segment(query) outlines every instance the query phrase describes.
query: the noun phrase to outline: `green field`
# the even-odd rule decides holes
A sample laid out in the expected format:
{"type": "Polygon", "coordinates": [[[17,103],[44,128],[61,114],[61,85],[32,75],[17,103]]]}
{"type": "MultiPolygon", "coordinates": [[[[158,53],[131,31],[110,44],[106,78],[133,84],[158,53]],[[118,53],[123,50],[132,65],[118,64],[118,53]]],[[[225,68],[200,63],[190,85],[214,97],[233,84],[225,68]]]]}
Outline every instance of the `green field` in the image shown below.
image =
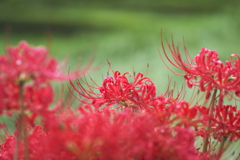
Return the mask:
{"type": "Polygon", "coordinates": [[[196,55],[201,48],[205,47],[212,50],[217,50],[222,60],[228,59],[231,53],[238,53],[240,49],[239,43],[240,25],[237,18],[239,14],[236,10],[232,9],[233,5],[222,3],[214,7],[213,3],[203,4],[185,3],[181,5],[180,4],[166,3],[155,2],[156,5],[142,2],[138,4],[137,2],[128,3],[125,1],[121,4],[109,3],[109,1],[102,1],[102,3],[79,2],[75,4],[71,3],[64,4],[63,2],[56,6],[51,3],[44,2],[18,3],[14,1],[0,4],[2,12],[0,18],[2,38],[0,42],[1,52],[4,52],[5,44],[17,45],[20,40],[26,40],[33,45],[47,45],[50,49],[51,55],[56,57],[60,60],[67,56],[69,60],[68,67],[73,68],[77,66],[81,59],[84,63],[94,54],[94,62],[93,66],[101,66],[99,71],[94,72],[92,76],[100,83],[102,75],[106,76],[107,67],[106,58],[110,61],[114,70],[119,70],[123,72],[130,71],[141,72],[146,73],[147,65],[149,63],[148,76],[157,84],[159,93],[162,93],[168,82],[168,76],[173,77],[179,87],[182,85],[182,77],[179,78],[165,68],[159,56],[159,52],[162,52],[160,41],[160,30],[163,30],[163,37],[171,41],[171,33],[173,34],[175,43],[183,48],[183,36],[188,50],[192,56],[196,55]],[[137,10],[134,6],[137,6],[137,10]]]}

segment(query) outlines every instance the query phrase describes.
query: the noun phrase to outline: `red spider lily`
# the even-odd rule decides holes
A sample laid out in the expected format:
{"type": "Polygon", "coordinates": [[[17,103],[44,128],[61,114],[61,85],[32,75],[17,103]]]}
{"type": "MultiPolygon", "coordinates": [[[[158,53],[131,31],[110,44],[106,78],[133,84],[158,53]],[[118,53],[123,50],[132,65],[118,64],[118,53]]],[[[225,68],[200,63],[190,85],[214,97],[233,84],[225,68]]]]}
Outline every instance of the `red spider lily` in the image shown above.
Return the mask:
{"type": "MultiPolygon", "coordinates": [[[[48,109],[48,108],[53,101],[54,95],[53,90],[50,84],[48,83],[46,84],[39,85],[27,84],[24,90],[24,97],[23,95],[24,101],[24,107],[26,111],[29,111],[33,113],[38,113],[43,112],[48,109]]],[[[18,99],[19,101],[20,95],[20,86],[10,81],[3,81],[1,82],[0,83],[1,88],[0,95],[0,113],[5,113],[9,115],[19,110],[21,106],[20,105],[18,99]]]]}
{"type": "MultiPolygon", "coordinates": [[[[118,113],[112,110],[103,110],[102,112],[90,111],[80,108],[81,116],[70,113],[61,115],[60,117],[55,117],[48,121],[55,121],[46,127],[46,132],[42,130],[42,127],[36,126],[33,131],[29,131],[28,141],[29,155],[30,159],[36,160],[41,159],[57,159],[62,160],[66,159],[83,160],[87,159],[92,160],[100,159],[98,160],[113,159],[121,160],[130,159],[144,159],[148,160],[157,159],[166,159],[173,160],[177,159],[182,160],[191,160],[200,159],[197,152],[194,147],[194,137],[193,133],[190,129],[177,126],[173,127],[166,123],[160,123],[155,120],[159,117],[150,113],[135,114],[128,110],[118,113]]],[[[14,153],[15,137],[10,137],[0,146],[0,158],[4,160],[12,159],[14,153]]],[[[23,153],[19,153],[21,160],[23,153]]]]}
{"type": "Polygon", "coordinates": [[[239,131],[240,125],[240,112],[235,106],[229,105],[224,105],[221,107],[216,106],[213,111],[213,113],[209,115],[209,108],[202,107],[198,107],[198,110],[201,114],[202,120],[206,122],[205,123],[203,122],[204,125],[209,127],[209,129],[202,129],[197,133],[201,136],[204,137],[208,137],[212,136],[216,139],[221,142],[222,141],[222,137],[226,137],[230,139],[231,141],[235,141],[240,139],[240,129],[239,131]]]}
{"type": "Polygon", "coordinates": [[[0,95],[0,114],[2,114],[4,112],[8,114],[9,115],[11,115],[11,110],[15,110],[19,109],[19,102],[18,102],[20,90],[19,86],[14,83],[7,81],[0,81],[0,88],[1,86],[0,95]]]}
{"type": "Polygon", "coordinates": [[[180,101],[182,102],[179,102],[173,106],[172,116],[174,116],[174,120],[175,119],[179,121],[177,125],[182,125],[186,127],[190,127],[189,126],[193,127],[197,130],[198,130],[203,127],[204,123],[201,116],[200,117],[200,112],[198,106],[196,106],[190,107],[189,103],[184,101],[180,101]]]}
{"type": "Polygon", "coordinates": [[[207,100],[210,96],[212,90],[220,90],[220,101],[222,101],[224,94],[229,93],[229,91],[234,91],[238,97],[240,92],[240,73],[237,67],[240,62],[239,56],[236,54],[231,55],[231,60],[226,62],[225,64],[220,61],[217,52],[213,50],[209,50],[205,48],[202,48],[199,54],[192,59],[187,51],[185,46],[185,51],[186,63],[182,58],[178,47],[176,48],[173,41],[171,46],[169,43],[168,46],[171,52],[172,60],[167,54],[164,46],[162,42],[162,46],[164,54],[169,62],[174,66],[184,71],[184,74],[179,74],[173,71],[173,72],[177,74],[185,77],[187,86],[190,88],[193,86],[197,86],[201,91],[205,91],[207,100]],[[233,59],[237,56],[237,60],[233,59]],[[234,63],[234,66],[231,64],[234,63]]]}
{"type": "Polygon", "coordinates": [[[67,80],[71,77],[72,79],[74,76],[73,74],[69,75],[66,75],[62,73],[59,69],[61,66],[57,60],[49,56],[49,54],[47,48],[41,46],[37,47],[30,46],[27,42],[23,41],[21,42],[20,42],[18,46],[14,47],[8,47],[7,50],[7,54],[1,55],[0,58],[0,79],[6,79],[10,80],[15,81],[22,77],[26,79],[34,79],[35,83],[40,83],[45,82],[48,80],[67,80]]]}
{"type": "Polygon", "coordinates": [[[195,134],[198,135],[201,130],[206,126],[205,120],[201,115],[201,110],[199,110],[199,106],[195,106],[191,107],[190,106],[188,102],[182,100],[182,101],[179,102],[175,101],[169,101],[166,103],[159,103],[152,106],[153,108],[150,113],[155,115],[158,117],[158,121],[161,123],[168,123],[173,125],[174,126],[178,126],[186,128],[190,128],[190,127],[195,129],[195,134]]]}
{"type": "Polygon", "coordinates": [[[54,95],[52,87],[49,83],[47,84],[43,84],[40,86],[36,86],[28,85],[26,86],[25,95],[25,100],[24,100],[26,104],[26,110],[29,109],[33,112],[36,113],[38,113],[47,109],[53,101],[54,97],[54,95]]]}
{"type": "MultiPolygon", "coordinates": [[[[0,57],[0,105],[0,114],[5,113],[11,114],[16,112],[18,117],[15,122],[16,130],[13,137],[7,129],[5,130],[9,136],[0,145],[0,159],[7,160],[12,159],[51,160],[55,159],[62,160],[68,159],[75,160],[104,160],[108,159],[125,160],[150,160],[154,159],[171,160],[200,160],[220,159],[226,148],[226,139],[230,141],[240,139],[240,112],[232,105],[223,105],[223,98],[227,93],[232,97],[233,92],[240,97],[239,77],[240,73],[240,56],[233,54],[230,60],[223,63],[219,60],[217,52],[204,49],[192,60],[185,47],[186,62],[181,58],[178,47],[168,45],[172,54],[173,60],[167,55],[163,46],[164,53],[171,64],[185,72],[182,76],[184,76],[189,87],[196,86],[200,90],[206,92],[208,99],[214,90],[209,109],[197,104],[201,101],[196,99],[197,105],[191,107],[189,103],[184,100],[183,88],[174,99],[169,83],[166,93],[156,97],[156,89],[155,84],[141,73],[134,76],[132,81],[128,79],[133,75],[129,71],[122,74],[118,71],[113,72],[113,76],[105,78],[100,87],[93,81],[95,86],[90,85],[86,79],[80,77],[75,86],[71,80],[72,74],[68,76],[57,70],[59,64],[56,60],[48,56],[48,52],[45,48],[29,46],[26,42],[22,42],[16,47],[8,47],[8,54],[0,57]],[[78,93],[81,108],[68,109],[64,110],[61,98],[51,111],[49,107],[55,97],[49,80],[64,80],[69,78],[72,88],[78,93]],[[202,152],[195,146],[198,136],[204,137],[202,152]],[[221,145],[216,147],[219,143],[212,145],[211,141],[214,137],[221,145]],[[220,99],[217,106],[216,99],[220,99]],[[36,125],[38,121],[42,126],[36,125]],[[7,67],[13,70],[8,70],[7,67]]],[[[68,103],[66,107],[71,107],[68,103]]],[[[2,124],[0,128],[5,128],[2,124]]],[[[204,104],[208,103],[207,99],[204,104]]]]}
{"type": "Polygon", "coordinates": [[[99,89],[101,94],[104,98],[104,99],[110,103],[113,101],[117,101],[118,103],[122,104],[127,107],[132,105],[132,103],[135,104],[140,105],[145,103],[149,100],[153,100],[155,98],[156,94],[156,89],[154,84],[149,78],[145,77],[144,78],[142,73],[138,73],[136,77],[134,77],[134,82],[130,83],[126,77],[127,73],[128,74],[132,75],[129,72],[125,73],[121,76],[119,71],[115,71],[114,73],[114,77],[109,77],[104,80],[102,85],[99,89]]]}
{"type": "MultiPolygon", "coordinates": [[[[49,83],[50,80],[67,80],[75,78],[75,74],[71,73],[67,75],[60,71],[61,65],[57,60],[49,56],[47,48],[41,46],[37,47],[30,46],[26,41],[21,41],[18,46],[14,47],[7,47],[7,54],[1,55],[0,58],[0,84],[1,88],[0,93],[0,114],[5,113],[10,115],[21,108],[28,110],[35,114],[46,111],[53,99],[54,94],[51,86],[49,83]],[[24,102],[23,104],[19,103],[22,98],[24,102]],[[25,96],[21,97],[22,93],[25,96]]],[[[88,67],[88,65],[82,72],[77,74],[80,74],[85,71],[88,67]]]]}
{"type": "Polygon", "coordinates": [[[210,124],[212,131],[211,131],[215,139],[217,139],[220,141],[221,141],[223,136],[225,137],[229,137],[231,141],[232,140],[236,140],[235,141],[240,139],[240,111],[236,109],[237,108],[231,105],[224,105],[222,108],[216,107],[215,114],[214,112],[213,116],[210,116],[211,123],[210,124]]]}
{"type": "Polygon", "coordinates": [[[134,78],[134,79],[133,83],[129,82],[128,78],[125,76],[130,75],[131,77],[131,72],[127,72],[122,75],[121,75],[119,71],[115,71],[113,77],[109,77],[105,78],[102,84],[103,85],[99,87],[95,87],[91,86],[86,82],[82,82],[84,83],[90,88],[88,89],[83,87],[83,85],[79,80],[76,88],[73,83],[71,83],[72,87],[76,90],[79,95],[89,100],[93,101],[90,103],[82,99],[79,99],[82,103],[92,104],[97,108],[101,107],[103,104],[107,104],[107,106],[109,106],[115,104],[122,107],[131,107],[133,108],[137,106],[137,107],[142,108],[140,107],[145,107],[155,98],[156,94],[156,88],[154,84],[149,78],[145,77],[144,78],[142,73],[138,73],[134,78]],[[94,89],[98,89],[100,93],[98,93],[94,92],[94,89]]]}
{"type": "MultiPolygon", "coordinates": [[[[8,136],[5,141],[5,143],[0,143],[0,156],[2,160],[14,159],[13,158],[16,144],[16,138],[13,136],[8,136]]],[[[22,152],[22,148],[18,150],[20,150],[20,152],[22,152]]],[[[21,154],[20,157],[22,157],[21,154]]]]}

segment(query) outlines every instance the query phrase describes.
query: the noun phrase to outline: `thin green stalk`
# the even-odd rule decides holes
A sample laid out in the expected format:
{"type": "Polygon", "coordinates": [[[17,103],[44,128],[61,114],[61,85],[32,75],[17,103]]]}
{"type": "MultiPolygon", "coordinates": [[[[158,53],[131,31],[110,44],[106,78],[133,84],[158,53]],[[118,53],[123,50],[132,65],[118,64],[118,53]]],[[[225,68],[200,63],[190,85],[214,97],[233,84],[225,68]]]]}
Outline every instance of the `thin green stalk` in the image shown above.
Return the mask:
{"type": "Polygon", "coordinates": [[[219,148],[218,159],[221,157],[224,152],[225,148],[224,150],[224,146],[226,142],[226,140],[229,138],[227,136],[224,136],[223,135],[222,140],[221,144],[219,148]]]}
{"type": "MultiPolygon", "coordinates": [[[[210,103],[209,112],[209,116],[211,116],[213,114],[215,101],[216,99],[217,90],[215,90],[210,103]]],[[[203,152],[207,152],[208,145],[209,137],[208,137],[204,138],[202,153],[203,152]]],[[[210,125],[211,121],[209,118],[208,122],[207,133],[210,129],[210,125]]]]}
{"type": "Polygon", "coordinates": [[[25,114],[24,97],[24,88],[26,79],[24,75],[20,75],[19,82],[20,91],[19,95],[20,113],[18,118],[18,122],[19,122],[17,127],[18,131],[18,134],[17,141],[15,149],[14,160],[17,160],[19,155],[19,150],[21,137],[22,137],[24,144],[24,154],[25,160],[29,160],[28,145],[27,135],[27,131],[25,119],[25,114]]]}

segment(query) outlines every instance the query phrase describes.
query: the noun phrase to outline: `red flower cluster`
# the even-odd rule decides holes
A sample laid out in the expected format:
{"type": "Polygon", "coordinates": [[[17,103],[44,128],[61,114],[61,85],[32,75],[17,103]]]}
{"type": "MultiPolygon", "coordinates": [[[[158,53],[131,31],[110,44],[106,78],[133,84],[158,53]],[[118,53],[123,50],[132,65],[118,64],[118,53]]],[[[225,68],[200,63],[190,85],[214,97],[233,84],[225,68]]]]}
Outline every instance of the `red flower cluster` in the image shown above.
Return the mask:
{"type": "Polygon", "coordinates": [[[58,69],[62,66],[57,62],[57,60],[49,56],[47,48],[43,47],[35,47],[28,45],[28,43],[22,40],[17,47],[7,47],[7,54],[0,55],[0,84],[1,88],[0,95],[0,114],[4,112],[10,115],[15,111],[21,108],[20,107],[19,100],[21,96],[20,92],[24,92],[24,108],[27,109],[34,113],[44,109],[47,109],[52,101],[54,96],[52,87],[49,83],[50,80],[68,80],[73,78],[74,74],[66,75],[58,69]]]}
{"type": "Polygon", "coordinates": [[[219,60],[218,53],[215,51],[202,48],[199,54],[192,59],[189,54],[185,47],[185,53],[186,61],[183,60],[178,47],[175,47],[174,42],[172,42],[172,45],[168,44],[172,57],[168,56],[164,46],[163,41],[162,43],[163,51],[165,56],[170,63],[177,68],[183,70],[185,74],[179,74],[171,70],[173,72],[184,77],[186,81],[187,86],[191,89],[194,85],[201,91],[206,92],[206,100],[203,105],[204,106],[208,104],[207,108],[203,107],[198,107],[198,110],[201,114],[202,120],[206,122],[202,124],[206,127],[199,130],[198,134],[204,138],[203,148],[203,152],[215,150],[209,143],[211,138],[217,139],[222,144],[218,147],[220,151],[216,158],[220,158],[225,148],[226,141],[230,138],[230,141],[235,140],[239,140],[240,136],[240,120],[239,111],[235,106],[229,105],[224,105],[224,98],[228,96],[232,99],[238,100],[239,95],[240,91],[240,74],[239,70],[240,58],[238,54],[232,54],[230,57],[230,61],[227,61],[224,63],[219,60]],[[236,96],[233,95],[234,92],[236,96]]]}
{"type": "Polygon", "coordinates": [[[229,105],[224,105],[222,108],[216,107],[216,109],[212,116],[209,117],[210,121],[211,119],[210,128],[214,131],[212,131],[214,138],[219,139],[217,140],[221,141],[222,136],[228,137],[232,140],[237,141],[240,137],[240,110],[237,110],[235,106],[229,105]]]}
{"type": "MultiPolygon", "coordinates": [[[[180,54],[179,50],[175,48],[174,43],[171,47],[169,44],[169,47],[173,57],[173,60],[168,56],[165,50],[163,44],[164,53],[167,58],[171,64],[185,72],[182,76],[186,79],[186,83],[189,88],[192,88],[192,86],[196,86],[202,91],[206,92],[206,98],[208,99],[210,96],[212,91],[216,90],[220,90],[221,92],[220,98],[222,98],[224,94],[234,92],[236,96],[239,96],[240,90],[240,74],[239,69],[240,65],[240,57],[236,54],[232,54],[230,61],[226,61],[225,64],[219,60],[218,54],[216,51],[203,48],[201,49],[199,54],[192,59],[189,55],[185,50],[186,62],[184,62],[180,54]]],[[[182,74],[177,74],[180,75],[182,74]]]]}
{"type": "MultiPolygon", "coordinates": [[[[69,159],[84,160],[88,159],[95,160],[115,159],[119,160],[132,159],[146,159],[150,160],[159,158],[173,160],[177,159],[188,160],[200,159],[198,155],[198,151],[194,148],[194,135],[191,130],[177,126],[170,126],[167,124],[158,121],[159,117],[156,113],[155,115],[146,113],[139,115],[137,115],[128,110],[118,113],[114,111],[106,110],[99,112],[80,108],[80,115],[71,113],[65,114],[50,120],[56,123],[50,123],[44,132],[41,126],[36,126],[33,131],[29,131],[28,140],[29,158],[33,160],[43,159],[50,160],[55,159],[62,160],[69,159]]],[[[4,144],[1,145],[0,157],[4,160],[13,159],[14,155],[14,149],[16,145],[16,141],[13,136],[9,136],[4,144]]],[[[24,159],[23,146],[24,141],[18,145],[20,145],[19,159],[24,159]]]]}
{"type": "MultiPolygon", "coordinates": [[[[54,96],[53,90],[51,85],[48,83],[44,83],[46,84],[37,85],[27,84],[24,90],[24,102],[25,110],[28,110],[34,113],[39,113],[48,109],[49,105],[53,102],[54,96]]],[[[6,82],[6,84],[2,83],[2,89],[0,92],[0,102],[1,108],[0,113],[4,113],[8,115],[12,114],[21,108],[19,102],[15,100],[20,100],[20,86],[14,83],[10,83],[6,82]]]]}
{"type": "Polygon", "coordinates": [[[76,88],[73,83],[71,83],[72,87],[77,91],[79,95],[87,99],[86,100],[86,101],[82,99],[79,99],[81,102],[94,105],[97,108],[99,108],[105,104],[108,106],[115,104],[118,106],[114,108],[127,108],[129,107],[134,109],[139,108],[147,108],[150,103],[156,98],[156,89],[155,85],[149,78],[145,77],[144,78],[142,73],[138,73],[134,78],[133,83],[129,82],[128,78],[126,77],[127,75],[131,76],[132,74],[129,72],[127,72],[122,75],[119,71],[115,71],[113,77],[109,77],[105,78],[102,84],[102,86],[96,88],[96,87],[91,86],[85,82],[89,88],[89,89],[83,87],[83,86],[79,81],[78,86],[80,89],[76,88]],[[98,89],[99,93],[94,92],[94,89],[98,89]],[[90,100],[93,102],[88,102],[90,100]]]}
{"type": "MultiPolygon", "coordinates": [[[[233,91],[238,97],[239,87],[239,76],[240,63],[238,54],[232,55],[231,60],[224,64],[219,60],[217,52],[208,50],[203,48],[193,60],[186,51],[187,62],[183,61],[178,50],[173,46],[169,45],[174,61],[167,55],[163,46],[165,56],[174,66],[185,71],[184,75],[189,88],[196,87],[208,95],[202,105],[199,100],[196,104],[192,104],[185,100],[181,93],[175,98],[168,88],[164,94],[157,95],[155,84],[147,77],[140,73],[133,77],[133,81],[128,79],[133,75],[129,72],[122,74],[118,71],[113,71],[113,75],[104,79],[100,87],[93,80],[94,86],[90,85],[86,79],[81,77],[75,82],[71,79],[73,75],[67,76],[58,70],[59,63],[49,56],[46,48],[29,46],[26,42],[22,42],[16,47],[8,47],[8,54],[0,56],[0,114],[16,115],[14,134],[8,132],[7,128],[1,127],[5,133],[2,137],[6,137],[4,141],[0,142],[0,160],[43,160],[107,160],[151,160],[155,159],[168,160],[220,160],[224,152],[232,142],[240,140],[240,111],[234,106],[224,104],[223,100],[227,92],[231,96],[233,91]],[[78,107],[70,108],[67,102],[61,103],[62,99],[56,104],[52,104],[55,95],[49,80],[65,80],[69,78],[72,87],[76,91],[75,96],[81,103],[78,107]],[[49,111],[49,105],[56,107],[49,111]],[[213,145],[212,140],[218,142],[213,145]]],[[[70,92],[74,93],[69,86],[70,92]]]]}
{"type": "Polygon", "coordinates": [[[20,42],[18,46],[14,47],[8,47],[7,50],[7,54],[1,55],[0,58],[0,79],[2,80],[11,81],[15,81],[21,78],[30,79],[34,80],[34,82],[38,84],[41,83],[45,82],[49,80],[68,80],[70,76],[66,75],[59,71],[59,69],[61,66],[57,61],[57,60],[49,56],[49,54],[47,48],[43,47],[34,47],[30,46],[27,42],[23,41],[21,42],[20,42]]]}

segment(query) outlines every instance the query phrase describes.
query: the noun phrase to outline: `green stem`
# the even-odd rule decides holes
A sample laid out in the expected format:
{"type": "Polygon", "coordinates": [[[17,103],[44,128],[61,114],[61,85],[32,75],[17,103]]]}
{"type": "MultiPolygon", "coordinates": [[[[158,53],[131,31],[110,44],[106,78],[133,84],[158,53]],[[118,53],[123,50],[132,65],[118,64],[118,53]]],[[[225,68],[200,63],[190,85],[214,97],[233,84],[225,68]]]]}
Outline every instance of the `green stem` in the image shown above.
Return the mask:
{"type": "Polygon", "coordinates": [[[224,152],[224,147],[225,143],[228,138],[227,136],[223,136],[222,139],[221,146],[220,144],[219,151],[218,158],[220,158],[224,152]]]}
{"type": "Polygon", "coordinates": [[[20,91],[19,95],[20,113],[18,119],[18,124],[17,128],[18,130],[18,134],[16,146],[14,157],[14,160],[17,160],[19,155],[19,150],[21,137],[22,137],[24,144],[24,159],[27,160],[29,159],[28,146],[27,134],[27,130],[25,118],[25,114],[24,97],[24,91],[25,79],[24,75],[20,75],[19,82],[20,91]]]}
{"type": "Polygon", "coordinates": [[[218,105],[221,109],[222,108],[224,99],[224,90],[222,89],[220,89],[219,98],[218,105]]]}
{"type": "MultiPolygon", "coordinates": [[[[215,101],[217,92],[217,90],[215,90],[210,103],[209,112],[209,116],[211,116],[213,114],[215,101]]],[[[202,153],[203,152],[207,152],[208,145],[209,137],[208,137],[204,138],[202,153]]],[[[211,120],[209,119],[208,121],[207,132],[210,130],[210,126],[211,120]]]]}

